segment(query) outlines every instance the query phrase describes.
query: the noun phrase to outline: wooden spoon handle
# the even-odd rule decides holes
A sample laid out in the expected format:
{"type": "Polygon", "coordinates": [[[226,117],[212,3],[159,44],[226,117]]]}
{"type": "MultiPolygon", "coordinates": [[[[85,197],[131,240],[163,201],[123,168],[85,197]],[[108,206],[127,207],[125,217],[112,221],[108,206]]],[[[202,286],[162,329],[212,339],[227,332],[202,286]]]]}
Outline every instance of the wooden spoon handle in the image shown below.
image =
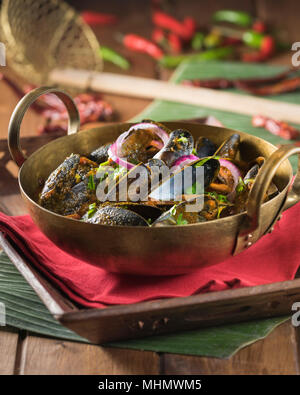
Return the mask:
{"type": "Polygon", "coordinates": [[[53,70],[50,74],[50,82],[67,87],[74,87],[82,89],[91,89],[98,92],[152,99],[158,99],[221,110],[236,113],[245,114],[250,116],[260,114],[264,116],[286,121],[291,122],[300,123],[300,105],[283,102],[275,101],[263,98],[222,91],[218,91],[206,88],[185,86],[169,82],[145,78],[109,73],[101,73],[82,70],[64,69],[66,70],[53,70]]]}

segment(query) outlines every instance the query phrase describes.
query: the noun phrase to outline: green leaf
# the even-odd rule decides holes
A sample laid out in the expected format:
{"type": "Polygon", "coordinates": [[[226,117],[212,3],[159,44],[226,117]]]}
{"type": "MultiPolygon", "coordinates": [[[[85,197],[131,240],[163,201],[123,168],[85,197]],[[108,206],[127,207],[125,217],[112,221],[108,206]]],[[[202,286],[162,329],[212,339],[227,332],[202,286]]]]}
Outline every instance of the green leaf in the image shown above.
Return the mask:
{"type": "Polygon", "coordinates": [[[66,339],[87,342],[87,340],[73,332],[63,326],[53,317],[35,292],[11,262],[4,252],[0,252],[0,302],[4,303],[6,312],[6,325],[26,330],[31,332],[66,339]]]}
{"type": "Polygon", "coordinates": [[[175,334],[150,337],[143,339],[132,340],[120,342],[109,343],[108,346],[115,347],[138,349],[159,352],[164,352],[188,355],[205,356],[223,358],[228,358],[242,348],[256,341],[264,338],[276,327],[291,317],[277,317],[243,323],[215,327],[175,334]]]}

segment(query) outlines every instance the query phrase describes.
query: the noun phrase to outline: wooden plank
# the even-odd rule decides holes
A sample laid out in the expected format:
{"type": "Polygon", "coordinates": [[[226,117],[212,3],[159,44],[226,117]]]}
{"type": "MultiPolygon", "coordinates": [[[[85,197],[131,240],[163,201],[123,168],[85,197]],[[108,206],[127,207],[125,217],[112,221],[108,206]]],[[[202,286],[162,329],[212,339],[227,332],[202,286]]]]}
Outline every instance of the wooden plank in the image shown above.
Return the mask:
{"type": "Polygon", "coordinates": [[[229,359],[208,358],[167,354],[163,355],[162,370],[164,374],[254,374],[270,375],[281,374],[279,375],[299,374],[299,369],[296,350],[295,331],[290,322],[286,322],[273,331],[268,337],[242,349],[229,359]]]}
{"type": "Polygon", "coordinates": [[[117,374],[125,375],[128,374],[158,374],[160,366],[159,356],[155,353],[151,352],[142,352],[130,350],[122,350],[106,348],[67,341],[56,340],[33,336],[28,336],[25,341],[20,366],[20,374],[28,375],[31,374],[66,374],[70,375],[87,374],[94,375],[117,374]]]}
{"type": "Polygon", "coordinates": [[[10,375],[14,374],[16,356],[18,340],[18,332],[11,332],[1,329],[0,332],[0,356],[1,354],[0,363],[0,375],[10,375]]]}
{"type": "Polygon", "coordinates": [[[229,290],[209,293],[182,298],[177,298],[148,302],[144,302],[132,305],[114,306],[104,309],[92,309],[73,312],[63,314],[59,319],[62,324],[80,335],[85,337],[94,343],[101,343],[123,339],[140,338],[157,334],[170,333],[185,330],[189,330],[221,324],[247,321],[252,319],[290,314],[292,304],[300,299],[300,279],[295,280],[233,290],[229,290]],[[110,327],[110,332],[104,329],[110,327]]]}

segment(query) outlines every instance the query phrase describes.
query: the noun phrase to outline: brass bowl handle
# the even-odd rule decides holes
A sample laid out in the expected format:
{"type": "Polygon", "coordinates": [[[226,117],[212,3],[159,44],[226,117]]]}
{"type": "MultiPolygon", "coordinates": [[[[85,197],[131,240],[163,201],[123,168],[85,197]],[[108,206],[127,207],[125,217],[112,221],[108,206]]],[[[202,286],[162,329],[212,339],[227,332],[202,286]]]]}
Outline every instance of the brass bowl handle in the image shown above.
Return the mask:
{"type": "Polygon", "coordinates": [[[72,98],[65,92],[54,87],[41,87],[31,91],[20,100],[13,112],[9,123],[8,132],[8,145],[10,153],[13,159],[20,168],[26,159],[20,145],[20,129],[21,123],[26,112],[31,105],[37,99],[42,95],[49,93],[55,94],[65,105],[69,115],[68,124],[68,134],[72,134],[78,131],[80,124],[80,119],[78,110],[72,98]]]}
{"type": "Polygon", "coordinates": [[[271,182],[279,166],[287,159],[294,154],[298,154],[298,170],[293,185],[288,191],[283,202],[283,203],[266,230],[265,233],[271,230],[273,226],[279,218],[283,210],[287,209],[300,201],[300,148],[290,144],[284,145],[274,152],[267,160],[259,172],[251,189],[249,196],[247,207],[247,213],[244,220],[241,225],[239,231],[235,248],[233,255],[236,255],[256,242],[260,237],[262,232],[261,225],[261,207],[264,197],[271,182]]]}

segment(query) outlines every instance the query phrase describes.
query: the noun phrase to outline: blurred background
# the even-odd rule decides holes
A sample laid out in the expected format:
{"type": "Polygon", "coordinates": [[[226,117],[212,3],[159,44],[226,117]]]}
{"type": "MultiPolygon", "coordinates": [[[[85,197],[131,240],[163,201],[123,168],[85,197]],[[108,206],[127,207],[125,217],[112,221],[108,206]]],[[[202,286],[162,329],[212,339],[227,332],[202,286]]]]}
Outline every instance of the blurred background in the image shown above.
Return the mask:
{"type": "MultiPolygon", "coordinates": [[[[200,0],[127,0],[93,1],[67,0],[66,3],[92,31],[102,48],[95,56],[99,56],[99,70],[165,80],[170,78],[176,67],[188,56],[206,53],[204,57],[267,63],[291,66],[291,44],[300,38],[298,18],[300,7],[299,2],[291,0],[246,0],[242,2],[233,0],[213,1],[209,2],[200,0]],[[261,38],[266,36],[271,39],[266,54],[261,54],[261,38]],[[222,14],[223,10],[234,10],[234,14],[222,14]],[[101,56],[104,62],[101,67],[101,56]]],[[[63,1],[3,1],[2,6],[14,3],[14,10],[8,14],[12,28],[10,32],[14,39],[13,44],[5,41],[7,37],[6,21],[2,15],[1,22],[2,31],[1,38],[7,45],[7,66],[0,69],[3,75],[0,85],[1,92],[0,103],[0,127],[4,138],[10,115],[20,96],[35,86],[40,85],[36,77],[48,61],[45,55],[51,46],[51,37],[60,33],[61,20],[50,18],[49,6],[63,1]],[[30,77],[21,61],[16,65],[18,57],[25,47],[31,49],[30,61],[35,62],[39,59],[40,63],[30,77]],[[36,15],[38,24],[30,23],[30,29],[24,25],[30,15],[36,15]],[[47,38],[36,47],[35,42],[44,35],[47,38]],[[27,34],[27,42],[22,41],[27,34]],[[52,34],[48,38],[45,32],[52,34]]],[[[84,108],[94,106],[99,112],[82,122],[83,128],[106,121],[125,121],[136,115],[149,104],[149,100],[119,97],[105,94],[92,99],[84,97],[78,99],[84,108]]],[[[61,124],[52,122],[58,113],[46,113],[43,120],[38,112],[30,111],[24,122],[25,135],[34,135],[52,132],[60,134],[61,124]]],[[[64,59],[69,47],[74,46],[76,54],[76,34],[73,41],[66,44],[63,50],[56,59],[64,59]]],[[[78,53],[78,59],[86,58],[78,53]]]]}

